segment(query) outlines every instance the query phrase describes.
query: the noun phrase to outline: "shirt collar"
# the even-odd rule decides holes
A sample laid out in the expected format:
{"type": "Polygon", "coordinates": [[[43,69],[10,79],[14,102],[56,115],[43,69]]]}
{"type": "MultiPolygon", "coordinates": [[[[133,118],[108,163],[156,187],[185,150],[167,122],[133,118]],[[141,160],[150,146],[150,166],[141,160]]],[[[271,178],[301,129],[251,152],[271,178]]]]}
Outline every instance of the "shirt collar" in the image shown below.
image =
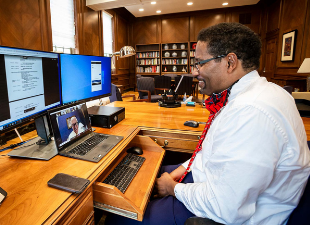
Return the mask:
{"type": "Polygon", "coordinates": [[[228,102],[234,99],[240,93],[248,87],[253,82],[260,77],[257,71],[255,70],[252,71],[245,75],[241,78],[240,78],[238,82],[234,84],[231,90],[231,93],[230,93],[228,102]]]}

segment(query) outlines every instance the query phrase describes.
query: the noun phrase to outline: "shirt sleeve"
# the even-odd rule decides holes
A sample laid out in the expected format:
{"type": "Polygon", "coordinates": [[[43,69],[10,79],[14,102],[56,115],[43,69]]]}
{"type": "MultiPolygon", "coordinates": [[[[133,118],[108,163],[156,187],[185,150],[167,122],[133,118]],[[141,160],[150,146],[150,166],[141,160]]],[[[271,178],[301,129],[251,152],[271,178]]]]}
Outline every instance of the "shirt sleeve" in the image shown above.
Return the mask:
{"type": "Polygon", "coordinates": [[[275,167],[279,159],[284,141],[283,132],[279,132],[279,126],[265,113],[253,106],[246,106],[232,109],[221,118],[217,124],[213,123],[209,131],[215,125],[203,144],[201,165],[202,171],[196,171],[203,173],[204,177],[203,182],[198,182],[187,184],[177,184],[174,189],[176,198],[184,204],[188,210],[197,216],[210,218],[218,222],[227,224],[242,224],[254,214],[258,196],[266,189],[272,180],[275,167]]]}
{"type": "Polygon", "coordinates": [[[181,165],[186,169],[187,169],[190,159],[188,160],[181,165]]]}

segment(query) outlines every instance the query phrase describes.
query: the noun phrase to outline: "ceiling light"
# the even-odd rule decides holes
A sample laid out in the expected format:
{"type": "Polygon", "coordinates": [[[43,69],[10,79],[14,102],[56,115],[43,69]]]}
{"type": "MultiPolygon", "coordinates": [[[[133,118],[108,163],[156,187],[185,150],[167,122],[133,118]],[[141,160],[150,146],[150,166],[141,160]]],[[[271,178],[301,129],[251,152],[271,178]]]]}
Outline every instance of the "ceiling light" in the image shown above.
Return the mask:
{"type": "Polygon", "coordinates": [[[193,5],[193,2],[188,2],[187,5],[193,5]]]}
{"type": "Polygon", "coordinates": [[[157,10],[156,13],[161,13],[161,10],[157,10]]]}
{"type": "Polygon", "coordinates": [[[228,5],[228,3],[226,2],[222,4],[223,6],[228,5]]]}
{"type": "Polygon", "coordinates": [[[140,8],[139,11],[144,11],[144,9],[142,8],[140,8]]]}
{"type": "Polygon", "coordinates": [[[155,0],[154,2],[151,2],[151,4],[156,4],[155,0]]]}

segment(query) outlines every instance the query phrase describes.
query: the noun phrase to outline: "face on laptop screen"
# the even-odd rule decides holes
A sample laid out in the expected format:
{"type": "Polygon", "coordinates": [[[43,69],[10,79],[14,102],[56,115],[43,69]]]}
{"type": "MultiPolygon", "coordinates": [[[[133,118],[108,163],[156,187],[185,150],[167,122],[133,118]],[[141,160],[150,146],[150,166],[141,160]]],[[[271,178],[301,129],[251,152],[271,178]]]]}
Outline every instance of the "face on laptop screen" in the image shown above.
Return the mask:
{"type": "Polygon", "coordinates": [[[87,131],[91,130],[90,122],[88,117],[87,108],[85,103],[81,104],[61,109],[61,110],[50,113],[50,118],[54,134],[56,145],[60,148],[67,143],[75,139],[83,134],[87,131]]]}

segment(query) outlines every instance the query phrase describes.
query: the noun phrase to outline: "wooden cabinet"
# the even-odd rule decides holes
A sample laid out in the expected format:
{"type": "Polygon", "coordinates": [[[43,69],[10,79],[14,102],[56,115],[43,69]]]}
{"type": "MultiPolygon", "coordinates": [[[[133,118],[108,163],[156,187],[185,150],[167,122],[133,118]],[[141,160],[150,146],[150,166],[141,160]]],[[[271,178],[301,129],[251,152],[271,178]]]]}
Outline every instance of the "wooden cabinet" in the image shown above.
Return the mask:
{"type": "Polygon", "coordinates": [[[162,74],[172,74],[170,73],[181,74],[188,73],[188,42],[183,42],[185,43],[163,43],[162,46],[162,55],[161,53],[162,59],[162,74]]]}
{"type": "Polygon", "coordinates": [[[61,219],[61,220],[56,223],[58,225],[69,225],[84,224],[82,225],[90,224],[94,223],[94,219],[93,200],[92,187],[90,186],[87,190],[83,192],[79,198],[74,204],[65,214],[61,219]]]}
{"type": "Polygon", "coordinates": [[[136,74],[147,75],[160,75],[160,45],[158,44],[147,44],[145,45],[136,45],[136,63],[135,61],[136,74]]]}

